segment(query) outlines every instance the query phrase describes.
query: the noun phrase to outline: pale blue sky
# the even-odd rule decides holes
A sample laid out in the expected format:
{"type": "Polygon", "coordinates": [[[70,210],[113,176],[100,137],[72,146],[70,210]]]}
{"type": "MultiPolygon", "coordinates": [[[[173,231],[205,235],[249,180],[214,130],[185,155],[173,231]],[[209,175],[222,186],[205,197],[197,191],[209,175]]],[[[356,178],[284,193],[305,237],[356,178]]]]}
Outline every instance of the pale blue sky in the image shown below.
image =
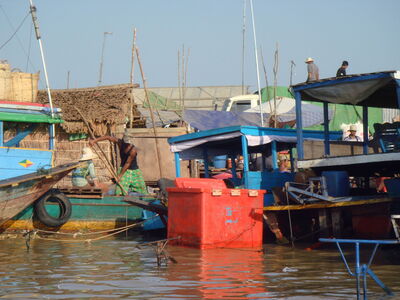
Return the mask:
{"type": "MultiPolygon", "coordinates": [[[[114,32],[106,40],[104,59],[103,85],[129,82],[131,58],[132,32],[134,26],[138,31],[137,44],[140,49],[141,59],[149,87],[178,85],[177,64],[178,49],[184,44],[186,49],[190,48],[187,77],[188,86],[240,85],[242,81],[241,61],[242,53],[242,26],[243,0],[140,0],[34,0],[37,9],[51,88],[65,88],[67,83],[67,72],[70,71],[70,87],[97,86],[103,36],[104,31],[114,32]]],[[[279,43],[280,54],[278,84],[289,85],[291,59],[297,63],[293,83],[305,81],[306,71],[305,59],[311,55],[319,67],[321,78],[334,76],[343,59],[349,60],[348,73],[363,73],[386,70],[400,70],[400,40],[398,31],[400,27],[400,0],[279,0],[253,0],[258,44],[262,48],[270,83],[274,82],[272,70],[275,47],[279,43]]],[[[0,59],[7,60],[14,67],[31,73],[41,69],[41,61],[36,40],[32,40],[30,55],[31,64],[27,64],[27,57],[20,44],[28,51],[32,20],[28,16],[18,33],[19,40],[15,37],[0,50],[0,59]]],[[[0,0],[0,46],[6,42],[29,11],[29,0],[0,0]],[[14,27],[10,26],[7,16],[14,27]]],[[[245,82],[254,91],[257,87],[250,8],[247,2],[245,82]]],[[[142,83],[136,66],[135,81],[142,83]]],[[[261,86],[266,85],[261,66],[261,86]]],[[[42,76],[40,87],[44,87],[42,76]]]]}

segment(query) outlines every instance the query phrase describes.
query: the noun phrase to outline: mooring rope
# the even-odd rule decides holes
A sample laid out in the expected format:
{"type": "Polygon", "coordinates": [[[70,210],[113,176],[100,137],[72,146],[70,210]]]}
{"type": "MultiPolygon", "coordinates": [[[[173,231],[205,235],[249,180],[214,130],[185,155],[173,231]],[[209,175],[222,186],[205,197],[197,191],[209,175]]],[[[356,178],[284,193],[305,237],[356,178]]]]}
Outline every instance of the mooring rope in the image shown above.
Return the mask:
{"type": "Polygon", "coordinates": [[[145,220],[136,223],[121,227],[108,230],[94,232],[84,233],[79,232],[75,233],[60,232],[48,231],[39,229],[28,232],[28,235],[33,234],[32,238],[36,238],[44,240],[54,241],[69,242],[86,242],[91,243],[89,242],[100,240],[123,232],[140,225],[147,221],[155,218],[159,216],[159,214],[155,214],[154,216],[145,220]],[[74,239],[65,239],[45,238],[38,235],[39,233],[52,234],[68,235],[73,237],[74,239]],[[75,238],[79,236],[83,237],[87,236],[103,234],[104,233],[110,233],[96,238],[86,239],[75,239],[75,238]]]}

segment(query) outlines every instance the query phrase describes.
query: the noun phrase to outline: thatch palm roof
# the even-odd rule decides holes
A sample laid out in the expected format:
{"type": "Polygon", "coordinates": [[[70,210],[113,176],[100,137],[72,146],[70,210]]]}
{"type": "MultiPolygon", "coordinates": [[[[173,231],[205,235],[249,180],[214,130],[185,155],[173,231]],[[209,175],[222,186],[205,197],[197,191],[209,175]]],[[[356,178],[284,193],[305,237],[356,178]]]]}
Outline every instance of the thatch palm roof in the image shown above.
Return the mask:
{"type": "MultiPolygon", "coordinates": [[[[104,135],[114,131],[116,126],[125,124],[130,113],[132,89],[138,85],[126,84],[121,85],[103,86],[99,87],[75,89],[53,90],[51,91],[53,106],[61,108],[64,122],[61,126],[68,133],[88,133],[88,129],[82,119],[81,114],[77,111],[79,110],[90,125],[96,136],[104,135]]],[[[38,102],[43,103],[48,103],[48,97],[46,91],[43,90],[38,92],[38,102]]],[[[140,119],[140,114],[136,109],[136,105],[133,105],[133,116],[140,119]]],[[[141,128],[140,123],[144,123],[144,121],[139,121],[136,125],[141,128]]]]}

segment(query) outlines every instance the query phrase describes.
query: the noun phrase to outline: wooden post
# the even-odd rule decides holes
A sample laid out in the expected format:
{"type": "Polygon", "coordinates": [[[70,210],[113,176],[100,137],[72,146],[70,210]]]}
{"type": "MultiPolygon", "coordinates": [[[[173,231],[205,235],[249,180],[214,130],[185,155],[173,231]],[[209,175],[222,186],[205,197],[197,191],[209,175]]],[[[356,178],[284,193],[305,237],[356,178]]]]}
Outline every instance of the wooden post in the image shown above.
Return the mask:
{"type": "Polygon", "coordinates": [[[323,237],[329,237],[329,215],[327,209],[322,208],[324,209],[319,209],[318,214],[319,212],[319,222],[320,232],[323,237]]]}
{"type": "Polygon", "coordinates": [[[338,238],[340,238],[342,234],[342,230],[343,226],[341,215],[342,217],[342,212],[340,208],[333,208],[331,209],[331,213],[332,231],[333,237],[338,238]]]}
{"type": "Polygon", "coordinates": [[[155,141],[156,149],[157,160],[160,174],[160,179],[161,177],[162,179],[163,175],[161,164],[161,156],[159,152],[159,146],[157,136],[156,126],[154,118],[154,115],[151,103],[150,102],[147,89],[146,81],[143,70],[141,62],[139,53],[139,49],[136,47],[135,51],[136,49],[137,58],[141,74],[145,93],[145,98],[149,106],[149,108],[153,129],[155,141]]]}

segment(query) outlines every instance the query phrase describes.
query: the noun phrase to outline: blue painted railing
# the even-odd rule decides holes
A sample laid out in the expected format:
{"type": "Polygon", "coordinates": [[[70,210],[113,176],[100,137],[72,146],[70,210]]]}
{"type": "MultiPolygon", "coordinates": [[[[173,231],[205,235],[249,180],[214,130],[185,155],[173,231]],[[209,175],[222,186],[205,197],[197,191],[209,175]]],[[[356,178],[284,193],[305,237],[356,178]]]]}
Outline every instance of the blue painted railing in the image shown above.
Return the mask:
{"type": "Polygon", "coordinates": [[[356,277],[357,300],[359,300],[361,295],[360,290],[360,280],[362,277],[363,291],[363,299],[366,300],[367,298],[367,274],[389,295],[393,295],[392,291],[384,284],[370,268],[374,257],[379,246],[379,245],[398,244],[400,243],[400,241],[396,240],[368,240],[346,239],[333,239],[321,238],[318,240],[322,242],[335,243],[337,246],[348,273],[352,276],[356,277]],[[355,269],[353,272],[350,268],[349,265],[340,245],[341,243],[354,244],[355,248],[355,269]],[[360,244],[371,244],[375,245],[368,262],[369,263],[360,265],[360,244]]]}

